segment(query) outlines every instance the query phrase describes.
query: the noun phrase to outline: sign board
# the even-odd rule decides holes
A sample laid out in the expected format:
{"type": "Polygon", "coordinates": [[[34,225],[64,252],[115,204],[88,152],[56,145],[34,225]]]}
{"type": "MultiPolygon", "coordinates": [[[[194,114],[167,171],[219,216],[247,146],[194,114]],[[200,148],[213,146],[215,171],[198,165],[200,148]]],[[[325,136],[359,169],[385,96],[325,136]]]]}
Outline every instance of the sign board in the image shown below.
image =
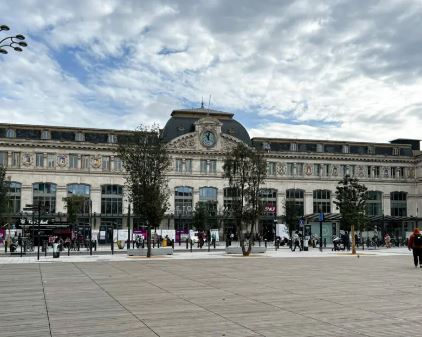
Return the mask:
{"type": "Polygon", "coordinates": [[[325,213],[321,212],[319,214],[319,221],[322,222],[324,221],[324,214],[325,213]]]}

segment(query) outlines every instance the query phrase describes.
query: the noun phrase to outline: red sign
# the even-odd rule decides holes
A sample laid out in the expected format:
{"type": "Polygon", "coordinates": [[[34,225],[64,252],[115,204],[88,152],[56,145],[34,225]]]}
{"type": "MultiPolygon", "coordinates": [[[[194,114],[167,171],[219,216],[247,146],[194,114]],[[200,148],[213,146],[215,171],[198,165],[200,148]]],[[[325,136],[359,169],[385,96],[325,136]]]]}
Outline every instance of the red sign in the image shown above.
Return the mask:
{"type": "Polygon", "coordinates": [[[276,207],[274,206],[265,206],[264,211],[266,212],[270,212],[274,213],[276,211],[276,207]]]}

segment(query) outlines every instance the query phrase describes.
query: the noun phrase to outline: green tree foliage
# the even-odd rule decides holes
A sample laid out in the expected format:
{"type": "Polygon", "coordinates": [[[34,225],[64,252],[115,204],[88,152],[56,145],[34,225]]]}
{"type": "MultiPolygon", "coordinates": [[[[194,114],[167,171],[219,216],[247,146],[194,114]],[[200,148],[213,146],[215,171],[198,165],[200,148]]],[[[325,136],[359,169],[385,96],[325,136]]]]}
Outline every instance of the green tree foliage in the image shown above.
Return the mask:
{"type": "Polygon", "coordinates": [[[365,185],[360,184],[358,178],[351,178],[350,176],[346,175],[338,184],[336,188],[336,200],[333,202],[340,211],[341,217],[340,225],[344,230],[351,231],[352,241],[352,253],[356,253],[355,246],[355,228],[360,228],[364,225],[365,221],[366,201],[368,196],[367,193],[367,189],[365,185]]]}
{"type": "Polygon", "coordinates": [[[78,214],[80,214],[83,208],[87,198],[82,196],[73,195],[68,197],[62,198],[65,203],[65,207],[67,211],[67,222],[73,225],[77,224],[78,214]]]}
{"type": "Polygon", "coordinates": [[[263,206],[260,200],[260,190],[266,177],[266,161],[261,153],[239,142],[237,146],[227,153],[223,167],[224,172],[223,177],[228,179],[229,187],[237,193],[232,193],[232,202],[231,213],[235,221],[238,235],[243,254],[246,256],[250,254],[253,242],[255,230],[258,221],[263,211],[263,206]],[[248,246],[245,245],[247,240],[248,246]]]}
{"type": "Polygon", "coordinates": [[[121,159],[125,170],[124,174],[130,200],[133,204],[133,211],[134,215],[146,221],[148,233],[147,237],[148,257],[151,255],[151,226],[158,227],[165,213],[169,206],[168,202],[169,194],[167,183],[166,172],[171,164],[169,155],[161,136],[159,127],[156,124],[150,127],[142,126],[137,128],[125,142],[120,142],[117,151],[118,155],[121,159]]]}

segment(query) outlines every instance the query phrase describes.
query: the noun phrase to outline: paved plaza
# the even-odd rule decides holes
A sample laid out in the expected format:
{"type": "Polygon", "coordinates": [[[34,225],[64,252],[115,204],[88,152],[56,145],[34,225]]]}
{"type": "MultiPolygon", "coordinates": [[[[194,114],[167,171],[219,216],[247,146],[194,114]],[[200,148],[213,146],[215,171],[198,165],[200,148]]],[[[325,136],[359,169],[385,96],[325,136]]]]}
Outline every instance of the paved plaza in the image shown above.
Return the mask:
{"type": "MultiPolygon", "coordinates": [[[[127,336],[202,336],[416,336],[422,334],[422,269],[414,269],[411,258],[403,253],[376,256],[361,254],[359,258],[348,255],[340,255],[287,258],[268,255],[263,256],[219,258],[150,258],[132,258],[117,256],[99,259],[92,262],[73,262],[62,258],[34,263],[0,263],[0,285],[2,292],[2,305],[0,311],[0,336],[55,336],[127,336]]],[[[23,261],[17,257],[13,257],[16,262],[23,261]]]]}

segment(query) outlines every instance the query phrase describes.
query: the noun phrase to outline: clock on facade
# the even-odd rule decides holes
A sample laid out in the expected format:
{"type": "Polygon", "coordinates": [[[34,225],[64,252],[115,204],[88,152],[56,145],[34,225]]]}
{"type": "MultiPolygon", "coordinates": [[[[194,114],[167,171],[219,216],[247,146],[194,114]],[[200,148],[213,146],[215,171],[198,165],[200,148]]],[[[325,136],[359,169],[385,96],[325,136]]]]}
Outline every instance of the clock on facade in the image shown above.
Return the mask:
{"type": "Polygon", "coordinates": [[[202,133],[201,138],[201,142],[203,146],[209,147],[214,146],[216,142],[216,137],[214,133],[210,131],[206,131],[202,133]]]}

